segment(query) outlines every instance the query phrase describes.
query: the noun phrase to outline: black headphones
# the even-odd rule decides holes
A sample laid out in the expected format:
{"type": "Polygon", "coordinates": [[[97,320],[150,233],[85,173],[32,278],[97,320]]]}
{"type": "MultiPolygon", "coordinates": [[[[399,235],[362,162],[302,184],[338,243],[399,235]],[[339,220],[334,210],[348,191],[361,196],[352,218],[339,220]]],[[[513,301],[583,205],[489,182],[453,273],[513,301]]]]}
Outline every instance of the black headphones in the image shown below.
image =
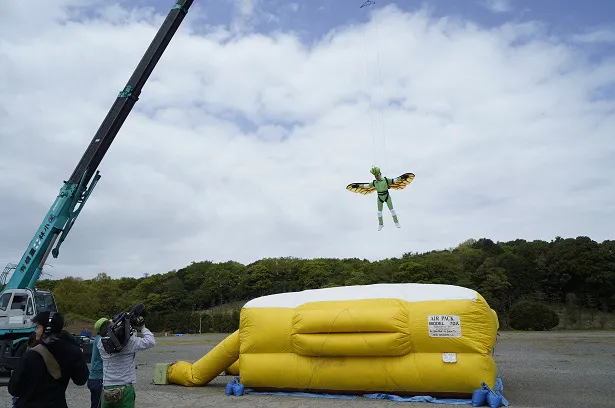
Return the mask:
{"type": "Polygon", "coordinates": [[[50,312],[48,321],[44,329],[44,334],[50,335],[52,329],[51,325],[52,319],[54,315],[53,312],[50,312]]]}

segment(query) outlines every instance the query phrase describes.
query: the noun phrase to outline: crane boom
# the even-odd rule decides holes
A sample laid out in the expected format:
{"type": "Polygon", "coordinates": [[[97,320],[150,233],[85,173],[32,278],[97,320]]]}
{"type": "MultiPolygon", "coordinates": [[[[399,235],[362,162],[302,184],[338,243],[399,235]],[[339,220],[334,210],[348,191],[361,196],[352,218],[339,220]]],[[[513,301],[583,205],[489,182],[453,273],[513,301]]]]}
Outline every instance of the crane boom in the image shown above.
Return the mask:
{"type": "Polygon", "coordinates": [[[67,182],[74,184],[81,183],[87,184],[92,176],[94,170],[98,167],[112,142],[138,99],[142,89],[175,33],[192,3],[194,0],[179,0],[173,7],[123,90],[119,94],[116,100],[92,140],[89,146],[67,182]]]}
{"type": "MultiPolygon", "coordinates": [[[[177,0],[171,9],[129,80],[116,99],[70,177],[64,183],[18,264],[8,264],[0,276],[3,284],[10,271],[14,270],[13,274],[0,293],[0,367],[10,369],[15,367],[16,362],[25,350],[28,337],[36,329],[30,319],[37,313],[43,311],[58,312],[55,300],[50,292],[34,289],[50,252],[54,258],[58,258],[60,246],[67,236],[101,176],[97,169],[133,107],[138,100],[142,89],[183,20],[194,0],[177,0]]],[[[86,342],[82,346],[87,359],[91,349],[91,343],[86,342]]]]}
{"type": "Polygon", "coordinates": [[[24,288],[33,288],[38,279],[50,251],[55,259],[59,254],[59,249],[100,177],[97,169],[110,146],[138,99],[142,89],[194,0],[178,0],[173,6],[123,90],[119,94],[69,179],[65,181],[55,201],[49,210],[26,251],[23,255],[5,289],[24,288]]]}

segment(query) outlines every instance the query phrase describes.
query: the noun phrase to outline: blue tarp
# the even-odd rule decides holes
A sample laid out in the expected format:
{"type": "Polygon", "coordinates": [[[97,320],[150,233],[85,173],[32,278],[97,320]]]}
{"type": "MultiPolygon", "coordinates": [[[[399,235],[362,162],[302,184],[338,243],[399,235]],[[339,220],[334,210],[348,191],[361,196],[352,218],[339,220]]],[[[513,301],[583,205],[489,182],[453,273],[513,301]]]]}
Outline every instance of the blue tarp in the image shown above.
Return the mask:
{"type": "MultiPolygon", "coordinates": [[[[472,399],[463,399],[441,398],[440,399],[429,396],[420,396],[408,397],[379,393],[377,394],[364,394],[363,396],[367,398],[380,399],[386,399],[401,402],[427,402],[439,404],[464,405],[472,405],[472,399]]],[[[502,397],[502,406],[508,406],[509,404],[507,400],[500,394],[503,390],[503,383],[500,377],[498,375],[493,391],[502,397]]]]}
{"type": "Polygon", "coordinates": [[[320,393],[294,392],[260,392],[254,391],[250,389],[246,389],[244,393],[249,394],[275,395],[293,396],[317,398],[340,399],[345,399],[354,400],[362,397],[359,395],[334,394],[320,393]]]}
{"type": "MultiPolygon", "coordinates": [[[[472,399],[458,399],[436,398],[429,396],[421,396],[405,397],[392,394],[380,393],[357,395],[334,394],[318,393],[296,392],[265,392],[257,391],[247,388],[242,392],[249,394],[276,395],[320,398],[351,399],[357,399],[361,397],[373,399],[383,399],[401,402],[426,402],[440,404],[463,405],[472,405],[472,399]]],[[[503,383],[501,377],[497,376],[493,392],[502,398],[502,406],[508,406],[509,402],[505,399],[501,393],[503,390],[503,383]]],[[[240,378],[236,377],[232,383],[238,383],[240,378]]]]}

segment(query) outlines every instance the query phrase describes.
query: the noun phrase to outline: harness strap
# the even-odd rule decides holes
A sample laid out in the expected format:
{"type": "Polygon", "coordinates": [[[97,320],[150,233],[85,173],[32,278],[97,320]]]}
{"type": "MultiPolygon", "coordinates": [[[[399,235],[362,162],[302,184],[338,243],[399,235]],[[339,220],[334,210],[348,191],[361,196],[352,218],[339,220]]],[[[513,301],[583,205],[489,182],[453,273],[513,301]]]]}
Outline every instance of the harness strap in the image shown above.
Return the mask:
{"type": "MultiPolygon", "coordinates": [[[[380,196],[387,196],[388,199],[388,197],[390,184],[389,183],[389,179],[385,177],[383,177],[383,178],[387,185],[387,189],[386,191],[378,192],[376,193],[380,196]]],[[[374,181],[374,185],[375,187],[375,183],[374,181]]],[[[383,202],[386,201],[385,199],[383,202]]]]}
{"type": "Polygon", "coordinates": [[[52,377],[57,380],[61,378],[61,370],[59,365],[57,361],[47,348],[43,344],[39,344],[36,346],[30,349],[35,352],[41,355],[45,363],[47,370],[52,377]]]}

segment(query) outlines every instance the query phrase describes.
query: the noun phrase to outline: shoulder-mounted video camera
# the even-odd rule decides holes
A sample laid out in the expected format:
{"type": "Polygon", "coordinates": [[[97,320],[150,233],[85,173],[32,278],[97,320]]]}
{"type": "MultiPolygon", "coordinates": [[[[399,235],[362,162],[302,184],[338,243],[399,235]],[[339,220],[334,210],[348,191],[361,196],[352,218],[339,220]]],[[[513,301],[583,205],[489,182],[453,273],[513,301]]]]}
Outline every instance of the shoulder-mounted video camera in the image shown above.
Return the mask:
{"type": "Polygon", "coordinates": [[[138,304],[129,312],[122,312],[116,315],[112,319],[112,323],[102,335],[101,340],[103,347],[107,353],[112,354],[120,352],[125,347],[133,333],[136,331],[136,327],[142,326],[144,324],[146,315],[146,309],[144,304],[138,304]]]}

